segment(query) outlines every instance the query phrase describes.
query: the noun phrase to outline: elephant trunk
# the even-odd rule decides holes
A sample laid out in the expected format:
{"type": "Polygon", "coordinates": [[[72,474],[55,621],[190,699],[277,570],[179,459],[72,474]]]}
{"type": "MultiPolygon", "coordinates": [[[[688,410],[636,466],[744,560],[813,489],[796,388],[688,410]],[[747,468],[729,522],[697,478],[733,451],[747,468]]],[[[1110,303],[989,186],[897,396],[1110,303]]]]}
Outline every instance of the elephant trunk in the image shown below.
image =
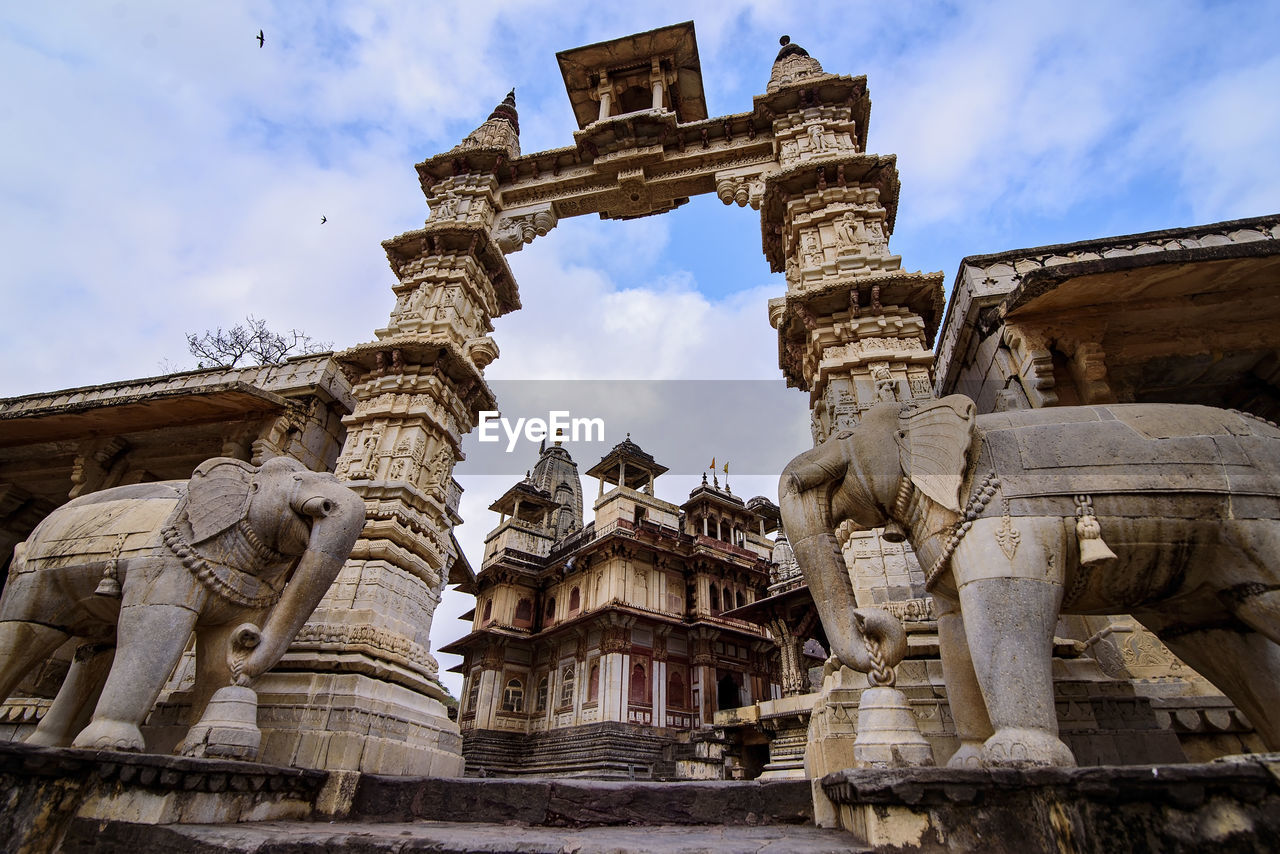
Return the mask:
{"type": "Polygon", "coordinates": [[[899,636],[905,645],[905,633],[900,623],[885,612],[875,609],[858,609],[846,566],[834,536],[828,532],[791,541],[792,548],[803,571],[833,654],[845,665],[862,672],[871,672],[875,667],[867,646],[867,638],[871,637],[883,647],[897,649],[899,636]],[[882,614],[890,619],[884,621],[882,614]]]}
{"type": "Polygon", "coordinates": [[[901,623],[889,613],[880,609],[859,609],[847,567],[831,526],[829,499],[822,488],[805,488],[804,480],[791,470],[783,475],[780,502],[784,527],[815,604],[833,654],[845,665],[868,674],[878,668],[867,645],[869,640],[878,646],[880,659],[896,663],[906,651],[906,635],[901,623]]]}
{"type": "Polygon", "coordinates": [[[364,526],[364,500],[334,480],[332,487],[299,502],[300,512],[313,518],[308,546],[299,560],[279,600],[271,611],[261,631],[261,641],[244,662],[242,673],[252,679],[274,666],[283,656],[294,638],[318,605],[347,559],[364,526]]]}

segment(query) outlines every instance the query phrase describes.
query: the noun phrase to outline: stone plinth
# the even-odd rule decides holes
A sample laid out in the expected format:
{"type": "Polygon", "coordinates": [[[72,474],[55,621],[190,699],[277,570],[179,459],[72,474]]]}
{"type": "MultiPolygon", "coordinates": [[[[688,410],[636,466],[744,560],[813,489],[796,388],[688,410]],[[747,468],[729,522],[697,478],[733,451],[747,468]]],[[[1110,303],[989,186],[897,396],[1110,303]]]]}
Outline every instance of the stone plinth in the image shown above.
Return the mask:
{"type": "Polygon", "coordinates": [[[764,767],[759,779],[805,779],[805,755],[810,717],[814,703],[817,698],[816,694],[800,694],[759,703],[760,726],[769,736],[769,761],[764,767]]]}
{"type": "Polygon", "coordinates": [[[274,767],[256,763],[38,747],[0,742],[0,785],[4,807],[0,812],[0,835],[6,851],[45,852],[58,850],[71,822],[125,822],[147,824],[238,822],[309,818],[327,777],[323,772],[274,767]]]}
{"type": "Polygon", "coordinates": [[[1151,852],[1196,851],[1270,852],[1280,836],[1280,757],[1271,754],[1198,765],[1018,770],[893,769],[884,771],[851,769],[827,775],[820,783],[824,794],[837,805],[841,825],[851,832],[850,844],[903,852],[1007,852],[1054,851],[1107,854],[1118,851],[1151,852]]]}

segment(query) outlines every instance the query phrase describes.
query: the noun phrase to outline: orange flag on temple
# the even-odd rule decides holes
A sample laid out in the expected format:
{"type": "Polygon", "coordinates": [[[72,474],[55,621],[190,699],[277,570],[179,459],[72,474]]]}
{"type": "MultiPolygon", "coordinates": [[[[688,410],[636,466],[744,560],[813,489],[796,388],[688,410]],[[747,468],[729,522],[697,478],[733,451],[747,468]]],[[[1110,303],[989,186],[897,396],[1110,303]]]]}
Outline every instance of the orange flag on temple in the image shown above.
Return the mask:
{"type": "Polygon", "coordinates": [[[713,470],[716,468],[716,462],[714,457],[713,457],[710,464],[709,468],[713,470]]]}

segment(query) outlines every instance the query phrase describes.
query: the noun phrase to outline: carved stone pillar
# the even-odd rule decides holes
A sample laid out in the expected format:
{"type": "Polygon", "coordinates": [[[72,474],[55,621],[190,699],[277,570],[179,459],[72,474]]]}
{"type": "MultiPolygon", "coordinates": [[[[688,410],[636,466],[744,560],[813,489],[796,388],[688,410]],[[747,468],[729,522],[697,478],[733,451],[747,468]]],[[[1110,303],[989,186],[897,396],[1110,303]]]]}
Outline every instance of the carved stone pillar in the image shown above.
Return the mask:
{"type": "Polygon", "coordinates": [[[796,636],[781,615],[771,618],[767,626],[778,648],[780,661],[782,692],[784,696],[795,696],[808,692],[808,678],[802,663],[803,659],[802,650],[805,638],[796,636]]]}
{"type": "MultiPolygon", "coordinates": [[[[769,302],[769,318],[779,337],[779,365],[789,385],[810,392],[812,442],[816,446],[855,427],[864,412],[879,403],[932,399],[931,347],[944,310],[943,273],[906,272],[888,246],[897,213],[899,183],[895,157],[866,153],[866,130],[870,108],[865,79],[831,76],[799,46],[783,42],[765,96],[757,99],[757,110],[771,115],[777,171],[765,175],[761,211],[764,252],[774,272],[785,272],[787,293],[769,302]]],[[[811,720],[806,768],[811,778],[851,764],[856,725],[852,717],[862,689],[852,671],[841,669],[828,678],[811,720]]],[[[876,579],[855,586],[862,607],[877,605],[923,593],[913,589],[902,547],[889,547],[877,531],[859,539],[860,552],[880,570],[876,579]]],[[[815,787],[816,818],[820,824],[832,822],[831,806],[815,787]]],[[[853,576],[856,555],[846,550],[845,561],[853,576]]]]}
{"type": "Polygon", "coordinates": [[[711,724],[716,708],[716,697],[717,685],[714,648],[714,641],[719,634],[718,630],[703,625],[689,631],[691,681],[698,685],[700,691],[697,712],[700,724],[711,724]]]}
{"type": "Polygon", "coordinates": [[[611,611],[605,617],[600,644],[600,679],[605,691],[600,710],[600,720],[623,721],[627,720],[627,708],[629,704],[629,671],[631,639],[631,630],[636,617],[611,611]]]}
{"type": "MultiPolygon", "coordinates": [[[[455,555],[449,532],[458,521],[460,490],[451,479],[452,466],[462,458],[461,440],[475,425],[479,411],[497,408],[482,371],[498,354],[491,337],[492,319],[520,307],[516,287],[503,255],[490,236],[496,213],[497,170],[519,152],[513,95],[458,147],[416,167],[433,212],[425,227],[383,242],[394,275],[396,302],[387,327],[376,331],[377,340],[338,353],[358,403],[346,420],[347,437],[335,471],[366,499],[366,526],[343,570],[279,667],[260,682],[265,761],[330,769],[356,769],[372,773],[454,775],[462,773],[461,740],[457,726],[448,720],[428,633],[455,555]]],[[[481,690],[481,697],[498,697],[497,690],[481,690]]]]}
{"type": "Polygon", "coordinates": [[[787,294],[769,302],[770,322],[779,332],[779,364],[790,385],[810,391],[813,444],[854,425],[862,412],[881,400],[908,400],[932,398],[929,349],[943,310],[942,273],[909,273],[901,270],[901,258],[889,251],[899,188],[895,158],[865,153],[865,126],[870,107],[864,79],[825,75],[817,61],[791,43],[779,55],[766,95],[756,99],[758,111],[772,116],[777,170],[764,174],[761,210],[765,254],[775,272],[786,272],[787,294]]]}

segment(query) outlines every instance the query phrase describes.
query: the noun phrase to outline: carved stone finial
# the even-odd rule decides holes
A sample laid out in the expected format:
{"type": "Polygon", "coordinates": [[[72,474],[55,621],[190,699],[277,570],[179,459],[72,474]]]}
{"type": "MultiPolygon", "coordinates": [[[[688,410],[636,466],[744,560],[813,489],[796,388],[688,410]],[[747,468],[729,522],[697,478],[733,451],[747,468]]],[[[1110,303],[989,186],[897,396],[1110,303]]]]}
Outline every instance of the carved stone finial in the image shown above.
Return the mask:
{"type": "Polygon", "coordinates": [[[517,134],[519,133],[518,114],[516,109],[515,90],[513,87],[502,102],[489,115],[488,120],[500,119],[504,119],[508,121],[517,134]]]}
{"type": "Polygon", "coordinates": [[[810,56],[804,48],[792,42],[789,36],[783,36],[780,40],[781,48],[774,62],[769,83],[766,90],[770,95],[783,87],[807,78],[823,75],[823,70],[819,62],[810,56]]]}
{"type": "Polygon", "coordinates": [[[464,139],[454,150],[464,150],[476,148],[491,148],[505,149],[511,159],[519,156],[519,128],[518,115],[515,105],[514,88],[498,106],[496,106],[484,123],[464,139]]]}
{"type": "Polygon", "coordinates": [[[789,35],[784,35],[779,39],[779,43],[782,47],[775,61],[775,62],[780,60],[787,56],[810,56],[804,48],[797,44],[792,43],[789,35]]]}

